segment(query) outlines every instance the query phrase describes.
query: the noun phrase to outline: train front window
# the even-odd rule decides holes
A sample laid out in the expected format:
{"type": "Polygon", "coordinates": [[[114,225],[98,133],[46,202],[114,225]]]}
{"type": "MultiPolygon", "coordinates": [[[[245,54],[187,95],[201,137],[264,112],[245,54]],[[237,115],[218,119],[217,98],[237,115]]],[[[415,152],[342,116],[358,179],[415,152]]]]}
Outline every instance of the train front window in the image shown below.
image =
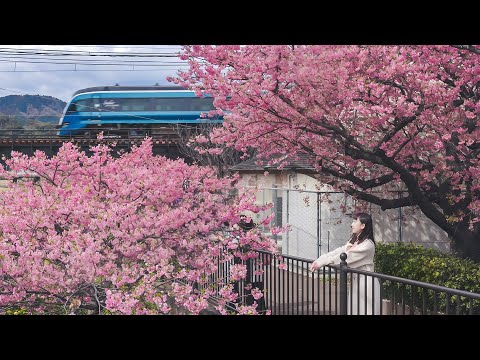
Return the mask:
{"type": "Polygon", "coordinates": [[[73,113],[77,111],[77,104],[75,103],[71,103],[68,108],[66,113],[68,114],[69,113],[73,113]]]}
{"type": "Polygon", "coordinates": [[[91,99],[84,99],[82,100],[77,100],[76,102],[72,102],[69,106],[67,110],[67,114],[69,114],[77,112],[80,112],[97,111],[93,108],[91,99]]]}

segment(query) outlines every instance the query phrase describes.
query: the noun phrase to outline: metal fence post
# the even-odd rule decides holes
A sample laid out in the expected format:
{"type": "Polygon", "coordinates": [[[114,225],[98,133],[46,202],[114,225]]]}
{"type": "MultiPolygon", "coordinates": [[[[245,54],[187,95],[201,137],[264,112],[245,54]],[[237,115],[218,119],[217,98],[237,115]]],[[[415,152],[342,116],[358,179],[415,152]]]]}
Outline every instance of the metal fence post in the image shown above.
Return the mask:
{"type": "Polygon", "coordinates": [[[348,302],[347,295],[347,264],[345,260],[347,259],[347,254],[343,252],[340,255],[341,262],[340,263],[340,315],[346,315],[347,313],[347,300],[348,302]]]}
{"type": "MultiPolygon", "coordinates": [[[[252,258],[251,260],[250,258],[246,260],[246,276],[244,282],[244,284],[251,284],[253,287],[252,268],[252,258]]],[[[250,289],[246,290],[244,286],[242,286],[244,289],[244,299],[242,300],[242,304],[249,306],[253,305],[254,299],[250,289]]],[[[243,282],[239,282],[240,286],[243,282]]]]}
{"type": "MultiPolygon", "coordinates": [[[[273,184],[272,193],[272,202],[274,206],[274,210],[273,211],[275,215],[274,217],[275,221],[275,225],[279,225],[277,221],[278,217],[278,206],[277,201],[278,203],[277,185],[275,184],[273,184]]],[[[278,236],[275,232],[275,234],[273,234],[273,238],[277,244],[278,240],[278,236]]]]}
{"type": "MultiPolygon", "coordinates": [[[[289,191],[291,190],[287,189],[286,192],[286,224],[289,224],[289,191]]],[[[286,252],[283,251],[283,241],[282,244],[282,253],[289,254],[289,231],[287,231],[285,235],[286,241],[286,252]]]]}
{"type": "Polygon", "coordinates": [[[251,260],[250,258],[246,260],[246,275],[245,282],[248,283],[252,283],[252,258],[251,260]]]}

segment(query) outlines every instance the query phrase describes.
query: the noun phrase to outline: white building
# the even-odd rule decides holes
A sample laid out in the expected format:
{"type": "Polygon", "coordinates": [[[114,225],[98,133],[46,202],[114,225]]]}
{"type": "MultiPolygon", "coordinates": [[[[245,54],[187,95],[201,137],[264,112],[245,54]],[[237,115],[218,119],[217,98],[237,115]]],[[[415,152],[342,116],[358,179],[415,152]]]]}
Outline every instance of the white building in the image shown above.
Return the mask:
{"type": "MultiPolygon", "coordinates": [[[[241,176],[241,184],[246,187],[258,187],[257,204],[274,203],[272,210],[276,213],[275,224],[280,225],[291,224],[291,230],[286,234],[275,236],[277,243],[283,254],[310,259],[314,258],[345,243],[351,234],[352,213],[354,205],[350,196],[334,191],[332,187],[314,178],[319,176],[313,167],[309,164],[306,156],[293,160],[281,170],[277,170],[276,166],[268,166],[266,161],[262,161],[262,165],[257,165],[258,159],[252,158],[229,169],[234,172],[238,172],[241,176]],[[346,207],[347,213],[342,212],[341,207],[346,207]]],[[[420,212],[405,208],[382,211],[379,206],[371,204],[369,211],[372,215],[374,222],[374,234],[376,242],[414,242],[446,252],[450,251],[450,242],[446,233],[420,212]]],[[[260,214],[253,215],[254,221],[260,219],[260,214]]]]}

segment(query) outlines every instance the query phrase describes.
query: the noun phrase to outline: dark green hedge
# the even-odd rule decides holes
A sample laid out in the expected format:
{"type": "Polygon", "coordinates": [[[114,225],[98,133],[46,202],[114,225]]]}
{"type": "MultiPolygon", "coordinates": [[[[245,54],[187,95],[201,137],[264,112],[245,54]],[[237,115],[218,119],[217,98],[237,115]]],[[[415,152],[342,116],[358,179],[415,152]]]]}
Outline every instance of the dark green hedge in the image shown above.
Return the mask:
{"type": "MultiPolygon", "coordinates": [[[[376,272],[404,278],[471,292],[476,293],[480,293],[480,264],[469,260],[459,258],[452,255],[443,253],[437,250],[426,248],[420,245],[409,243],[390,243],[386,244],[378,243],[376,247],[375,260],[375,270],[376,272]]],[[[384,290],[391,289],[392,285],[388,281],[384,286],[384,290]]],[[[462,305],[465,311],[470,305],[462,305]]],[[[451,302],[455,302],[456,297],[452,297],[451,302]]],[[[411,290],[407,289],[407,293],[411,294],[411,290]]],[[[479,302],[475,301],[474,308],[479,302]]],[[[396,288],[401,288],[401,286],[396,286],[396,288]]]]}

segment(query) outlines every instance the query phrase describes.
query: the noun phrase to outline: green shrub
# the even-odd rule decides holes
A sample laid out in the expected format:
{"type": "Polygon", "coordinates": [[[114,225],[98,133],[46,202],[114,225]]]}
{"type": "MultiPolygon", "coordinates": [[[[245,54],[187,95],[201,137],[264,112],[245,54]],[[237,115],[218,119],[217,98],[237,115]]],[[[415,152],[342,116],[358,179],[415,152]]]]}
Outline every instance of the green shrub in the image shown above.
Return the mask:
{"type": "MultiPolygon", "coordinates": [[[[388,244],[377,244],[375,258],[375,272],[451,288],[480,294],[480,264],[432,249],[411,243],[390,243],[388,244]]],[[[418,307],[433,309],[446,309],[446,293],[439,294],[435,297],[435,292],[401,284],[393,284],[387,281],[383,285],[388,298],[398,298],[400,293],[402,298],[408,298],[411,303],[418,307]]],[[[470,307],[470,302],[462,298],[460,302],[461,313],[466,313],[470,307]]],[[[458,304],[456,296],[452,296],[449,303],[450,308],[455,308],[458,304]]],[[[480,302],[475,300],[473,304],[475,313],[480,312],[480,302]]]]}

